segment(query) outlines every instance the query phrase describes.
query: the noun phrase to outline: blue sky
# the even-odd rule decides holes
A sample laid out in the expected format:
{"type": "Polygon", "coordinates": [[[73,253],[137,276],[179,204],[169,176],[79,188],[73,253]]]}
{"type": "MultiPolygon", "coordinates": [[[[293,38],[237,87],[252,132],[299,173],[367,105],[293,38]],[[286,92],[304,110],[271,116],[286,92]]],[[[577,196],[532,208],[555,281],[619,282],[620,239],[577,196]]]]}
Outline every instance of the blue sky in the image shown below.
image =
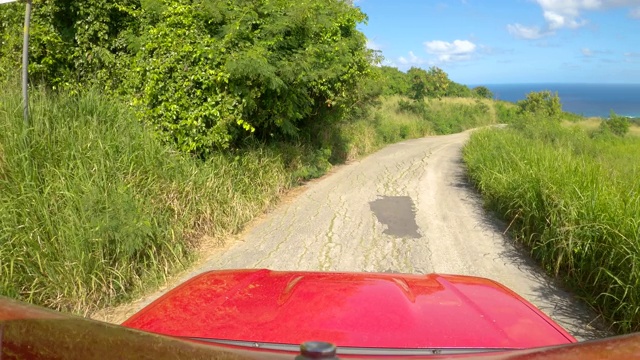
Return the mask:
{"type": "Polygon", "coordinates": [[[425,68],[436,66],[445,70],[453,81],[470,85],[504,83],[640,83],[640,0],[435,0],[354,0],[355,4],[369,16],[368,24],[359,26],[369,40],[369,47],[381,51],[385,59],[384,64],[397,67],[404,71],[413,66],[425,68]]]}

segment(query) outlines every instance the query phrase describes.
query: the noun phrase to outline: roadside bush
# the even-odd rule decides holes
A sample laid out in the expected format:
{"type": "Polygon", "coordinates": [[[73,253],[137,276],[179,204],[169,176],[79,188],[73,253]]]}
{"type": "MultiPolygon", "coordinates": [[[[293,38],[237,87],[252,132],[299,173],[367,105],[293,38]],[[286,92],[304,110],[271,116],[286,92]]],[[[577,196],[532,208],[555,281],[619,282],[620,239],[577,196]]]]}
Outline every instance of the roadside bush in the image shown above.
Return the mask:
{"type": "Polygon", "coordinates": [[[428,113],[428,107],[425,101],[410,101],[406,99],[402,98],[398,101],[397,108],[398,112],[411,113],[418,116],[426,117],[428,113]]]}
{"type": "Polygon", "coordinates": [[[620,116],[616,115],[613,111],[611,111],[609,119],[602,119],[600,126],[600,131],[608,131],[617,136],[623,137],[629,132],[630,126],[630,122],[627,118],[620,116]]]}
{"type": "Polygon", "coordinates": [[[495,123],[495,115],[491,114],[492,107],[487,102],[487,100],[475,99],[450,99],[434,100],[412,101],[406,99],[400,98],[397,103],[396,113],[405,114],[417,117],[430,124],[430,126],[436,134],[449,134],[459,132],[479,126],[495,123]]]}
{"type": "Polygon", "coordinates": [[[480,98],[492,99],[494,95],[493,94],[487,87],[483,86],[480,86],[473,88],[472,91],[474,95],[480,98]]]}
{"type": "Polygon", "coordinates": [[[553,94],[549,91],[541,91],[539,92],[531,92],[527,94],[525,100],[521,100],[516,103],[518,107],[518,112],[521,114],[534,114],[534,115],[559,119],[562,113],[562,107],[558,94],[553,94]]]}
{"type": "Polygon", "coordinates": [[[129,83],[131,94],[138,99],[143,119],[153,124],[174,140],[182,150],[205,154],[216,148],[226,147],[254,132],[258,139],[269,140],[297,136],[301,126],[312,122],[333,118],[326,113],[344,111],[353,101],[360,82],[370,75],[371,52],[365,49],[366,38],[355,27],[366,18],[358,9],[338,0],[300,3],[288,0],[272,1],[242,1],[231,4],[200,2],[189,4],[174,3],[164,8],[157,22],[150,23],[137,40],[141,48],[134,56],[135,72],[129,83]]]}
{"type": "Polygon", "coordinates": [[[494,104],[496,112],[497,120],[499,123],[506,124],[513,123],[520,116],[518,111],[519,107],[512,103],[504,101],[496,100],[494,104]]]}
{"type": "Polygon", "coordinates": [[[421,102],[426,98],[441,98],[446,95],[446,93],[451,82],[444,71],[437,67],[432,67],[428,70],[420,69],[422,68],[413,67],[406,72],[410,80],[410,86],[408,96],[415,101],[421,102]]]}
{"type": "Polygon", "coordinates": [[[474,92],[465,85],[457,83],[451,81],[449,84],[445,93],[445,97],[455,97],[466,98],[475,97],[474,92]]]}
{"type": "MultiPolygon", "coordinates": [[[[102,88],[118,84],[120,79],[118,69],[121,65],[117,56],[127,51],[127,37],[132,28],[137,26],[136,16],[141,1],[131,0],[119,0],[106,2],[101,0],[88,0],[80,2],[61,0],[33,0],[33,7],[30,36],[30,55],[29,72],[32,83],[45,84],[54,88],[64,87],[71,91],[77,91],[80,85],[91,82],[100,84],[102,88]]],[[[3,5],[0,15],[0,71],[6,72],[18,70],[21,65],[21,59],[24,13],[24,5],[19,2],[3,5]]]]}
{"type": "MultiPolygon", "coordinates": [[[[30,71],[33,80],[55,88],[63,87],[75,91],[89,83],[127,97],[136,108],[138,117],[155,128],[164,139],[176,143],[179,149],[205,157],[214,150],[236,145],[251,137],[264,141],[293,140],[313,122],[332,121],[347,115],[361,99],[362,83],[371,75],[375,54],[366,48],[366,37],[355,27],[367,18],[357,7],[341,0],[315,0],[303,2],[291,0],[241,0],[232,2],[167,0],[120,0],[108,3],[96,0],[80,3],[58,0],[35,0],[30,71]]],[[[9,30],[1,33],[0,68],[9,71],[19,67],[21,36],[21,6],[9,3],[0,15],[0,28],[9,30]]]]}
{"type": "Polygon", "coordinates": [[[385,66],[381,66],[378,71],[380,72],[380,77],[379,86],[381,90],[382,95],[386,96],[397,95],[406,95],[408,91],[410,86],[410,82],[407,74],[401,71],[395,67],[385,66]]]}

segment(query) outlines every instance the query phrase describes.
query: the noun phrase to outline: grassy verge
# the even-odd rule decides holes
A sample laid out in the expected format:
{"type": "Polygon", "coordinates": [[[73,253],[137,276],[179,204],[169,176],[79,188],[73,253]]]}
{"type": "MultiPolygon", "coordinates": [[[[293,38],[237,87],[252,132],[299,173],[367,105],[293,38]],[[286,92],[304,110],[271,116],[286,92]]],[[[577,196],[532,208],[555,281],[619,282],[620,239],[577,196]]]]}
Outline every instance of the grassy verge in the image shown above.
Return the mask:
{"type": "Polygon", "coordinates": [[[423,107],[402,107],[403,103],[411,102],[408,98],[397,96],[382,97],[379,105],[374,109],[369,117],[339,124],[334,128],[324,129],[320,131],[322,142],[331,146],[332,151],[332,161],[339,162],[351,160],[372,152],[388,144],[429,135],[442,135],[458,132],[477,127],[497,123],[498,119],[496,114],[495,103],[490,100],[480,100],[465,98],[444,98],[440,100],[426,100],[423,107]]]}
{"type": "Polygon", "coordinates": [[[525,243],[548,271],[559,276],[580,295],[623,333],[640,331],[640,181],[640,166],[637,160],[640,156],[640,139],[609,137],[592,138],[584,130],[541,122],[537,125],[520,125],[500,130],[483,130],[474,134],[464,150],[464,157],[471,177],[485,197],[487,206],[510,222],[509,227],[519,241],[525,243]]]}
{"type": "Polygon", "coordinates": [[[163,146],[143,127],[134,121],[125,107],[94,92],[77,96],[49,94],[43,91],[32,92],[32,130],[24,137],[19,92],[0,90],[0,260],[0,294],[62,310],[84,313],[127,297],[133,290],[159,280],[188,263],[192,252],[205,235],[222,239],[268,207],[290,183],[289,173],[277,152],[269,149],[255,149],[233,154],[217,154],[203,164],[163,146]]]}
{"type": "MultiPolygon", "coordinates": [[[[602,121],[602,118],[596,117],[590,117],[592,118],[587,118],[580,121],[574,121],[572,122],[566,121],[562,124],[568,127],[573,126],[584,129],[589,132],[594,132],[598,130],[602,121]]],[[[628,135],[638,137],[640,136],[640,124],[636,121],[631,122],[628,135]]]]}
{"type": "Polygon", "coordinates": [[[194,159],[160,143],[149,130],[135,121],[132,113],[119,102],[92,91],[74,95],[50,93],[41,89],[32,92],[32,127],[27,135],[24,131],[19,87],[6,83],[0,89],[0,238],[0,294],[60,310],[84,314],[125,301],[135,293],[163,282],[166,277],[182,269],[192,261],[202,243],[219,243],[271,206],[285,190],[300,181],[322,175],[335,163],[356,158],[374,151],[389,143],[436,133],[449,120],[453,125],[445,127],[451,131],[494,119],[473,111],[479,106],[460,100],[431,101],[428,118],[398,109],[398,98],[386,98],[367,118],[336,124],[333,128],[322,129],[313,144],[284,143],[252,146],[246,149],[216,153],[206,161],[194,159]],[[466,108],[465,116],[458,116],[458,110],[466,108]]]}

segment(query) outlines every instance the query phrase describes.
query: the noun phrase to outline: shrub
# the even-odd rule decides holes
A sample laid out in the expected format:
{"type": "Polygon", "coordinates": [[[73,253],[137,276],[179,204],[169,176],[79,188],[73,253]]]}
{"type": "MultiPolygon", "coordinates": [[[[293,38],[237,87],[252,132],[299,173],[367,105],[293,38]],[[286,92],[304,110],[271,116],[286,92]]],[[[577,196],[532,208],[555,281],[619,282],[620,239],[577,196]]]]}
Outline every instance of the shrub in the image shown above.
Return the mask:
{"type": "Polygon", "coordinates": [[[420,68],[412,67],[407,73],[411,82],[411,86],[409,90],[409,97],[416,101],[422,101],[425,97],[432,98],[440,98],[446,95],[448,87],[451,82],[448,78],[448,76],[442,69],[435,67],[431,67],[428,71],[420,68]]]}
{"type": "Polygon", "coordinates": [[[611,111],[609,119],[603,119],[600,125],[600,131],[609,131],[615,135],[622,137],[626,135],[629,131],[630,127],[630,122],[627,118],[620,116],[616,115],[613,111],[611,111]]]}
{"type": "Polygon", "coordinates": [[[479,86],[472,89],[473,94],[478,97],[483,98],[491,99],[494,95],[493,94],[487,87],[483,86],[479,86]]]}
{"type": "Polygon", "coordinates": [[[558,118],[562,113],[562,108],[560,99],[557,93],[553,94],[549,91],[543,91],[539,92],[531,92],[526,95],[526,99],[517,102],[520,114],[528,113],[553,118],[558,118]]]}
{"type": "MultiPolygon", "coordinates": [[[[251,136],[263,140],[294,139],[313,122],[337,120],[360,106],[365,88],[360,84],[370,77],[376,54],[366,48],[366,38],[356,27],[367,18],[358,8],[343,0],[314,0],[302,2],[291,0],[186,1],[180,0],[131,0],[71,2],[64,0],[35,0],[31,58],[32,79],[52,87],[64,86],[75,91],[93,82],[120,95],[128,97],[137,108],[139,118],[155,127],[165,139],[176,143],[181,150],[206,156],[216,149],[236,145],[251,136]]],[[[0,13],[0,68],[7,71],[19,67],[21,36],[20,4],[8,4],[0,13]]]]}

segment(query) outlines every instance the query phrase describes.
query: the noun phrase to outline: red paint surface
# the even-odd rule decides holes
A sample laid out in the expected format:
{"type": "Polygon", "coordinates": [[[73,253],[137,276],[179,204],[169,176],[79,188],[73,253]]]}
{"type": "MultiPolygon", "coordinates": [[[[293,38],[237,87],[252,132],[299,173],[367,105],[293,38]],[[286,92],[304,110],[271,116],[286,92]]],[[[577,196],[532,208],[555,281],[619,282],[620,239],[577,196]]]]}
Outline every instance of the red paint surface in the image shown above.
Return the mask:
{"type": "Polygon", "coordinates": [[[464,276],[349,273],[277,272],[265,270],[231,270],[205,273],[194,278],[174,289],[126,321],[123,326],[175,336],[291,344],[298,344],[311,340],[327,341],[343,347],[408,348],[436,347],[441,348],[527,348],[570,343],[576,340],[532,305],[511,291],[490,280],[464,276]]]}
{"type": "MultiPolygon", "coordinates": [[[[0,358],[44,360],[77,359],[152,359],[156,360],[195,359],[239,360],[244,359],[291,360],[297,352],[277,352],[256,348],[242,348],[212,344],[202,344],[138,331],[122,327],[58,313],[9,299],[0,296],[0,358]]],[[[509,351],[488,354],[484,353],[460,355],[463,359],[494,360],[558,360],[573,359],[588,360],[611,359],[640,359],[640,333],[623,336],[572,344],[556,347],[509,351]]],[[[400,356],[387,354],[387,356],[375,356],[375,359],[435,359],[450,358],[446,356],[400,356]]],[[[340,355],[340,359],[372,359],[373,355],[340,355]]]]}

